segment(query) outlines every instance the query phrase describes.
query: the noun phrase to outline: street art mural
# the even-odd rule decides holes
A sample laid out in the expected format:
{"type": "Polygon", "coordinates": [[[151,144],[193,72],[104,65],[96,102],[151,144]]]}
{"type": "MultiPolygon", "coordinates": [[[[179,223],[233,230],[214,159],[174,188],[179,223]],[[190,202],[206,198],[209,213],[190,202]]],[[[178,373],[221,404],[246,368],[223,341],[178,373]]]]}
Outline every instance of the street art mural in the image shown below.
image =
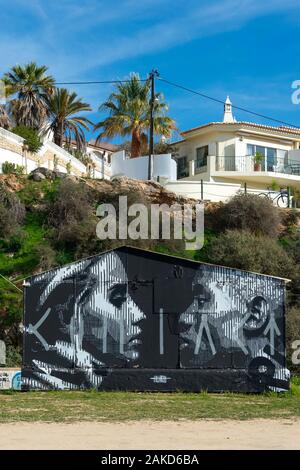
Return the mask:
{"type": "Polygon", "coordinates": [[[8,368],[0,368],[0,390],[5,390],[10,389],[17,390],[21,390],[21,371],[19,370],[8,368]]]}
{"type": "Polygon", "coordinates": [[[285,280],[235,269],[199,263],[128,247],[124,247],[31,277],[26,281],[24,291],[24,348],[22,374],[22,389],[71,389],[94,388],[101,390],[154,390],[221,391],[225,390],[258,392],[270,389],[278,391],[287,390],[289,385],[289,373],[285,367],[285,280]]]}

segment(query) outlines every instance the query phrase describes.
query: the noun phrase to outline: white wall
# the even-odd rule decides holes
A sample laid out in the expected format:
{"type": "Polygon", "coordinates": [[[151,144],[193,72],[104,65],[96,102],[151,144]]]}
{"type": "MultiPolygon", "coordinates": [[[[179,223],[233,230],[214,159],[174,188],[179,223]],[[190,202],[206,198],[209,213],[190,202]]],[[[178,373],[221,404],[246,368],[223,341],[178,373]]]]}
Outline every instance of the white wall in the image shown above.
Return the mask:
{"type": "MultiPolygon", "coordinates": [[[[204,181],[203,184],[203,199],[208,200],[214,202],[226,202],[239,191],[244,191],[244,187],[243,184],[235,183],[224,183],[220,182],[204,181]]],[[[165,186],[166,189],[180,195],[198,200],[201,200],[201,185],[200,181],[186,181],[181,180],[177,181],[169,181],[165,186]]],[[[247,193],[254,194],[259,194],[266,191],[262,189],[255,189],[247,187],[247,193]]]]}
{"type": "MultiPolygon", "coordinates": [[[[71,168],[76,170],[84,175],[86,173],[86,169],[85,165],[76,158],[70,154],[70,153],[58,146],[54,143],[50,141],[46,141],[43,146],[39,153],[42,157],[48,150],[52,153],[56,155],[58,159],[62,161],[66,164],[71,161],[71,168]]],[[[57,167],[59,171],[66,172],[66,168],[59,164],[57,167]]],[[[50,167],[50,169],[53,169],[53,162],[50,162],[50,165],[41,164],[44,166],[50,167]]]]}
{"type": "MultiPolygon", "coordinates": [[[[112,154],[111,159],[111,177],[122,176],[143,180],[148,180],[148,156],[144,156],[130,159],[125,157],[125,152],[122,151],[112,154]]],[[[171,158],[171,154],[165,154],[163,155],[155,155],[153,159],[153,176],[156,180],[158,177],[170,180],[176,180],[177,176],[177,163],[171,158]]]]}
{"type": "Polygon", "coordinates": [[[24,141],[24,138],[21,137],[1,127],[0,128],[0,136],[15,144],[20,144],[18,145],[22,146],[24,141]]]}
{"type": "Polygon", "coordinates": [[[107,155],[105,155],[105,152],[95,151],[89,150],[88,154],[96,165],[96,168],[93,173],[95,178],[105,179],[109,179],[111,175],[111,167],[107,160],[107,155]]]}
{"type": "MultiPolygon", "coordinates": [[[[3,163],[7,161],[15,164],[25,166],[25,160],[23,155],[12,150],[7,149],[0,147],[0,173],[2,173],[2,167],[3,163]]],[[[15,134],[0,127],[0,138],[17,147],[22,153],[22,148],[24,140],[23,138],[15,134]]]]}
{"type": "MultiPolygon", "coordinates": [[[[48,161],[43,161],[39,164],[33,160],[30,159],[30,154],[27,154],[27,166],[26,161],[25,156],[12,151],[6,149],[0,148],[0,173],[2,173],[2,166],[4,162],[8,162],[23,166],[25,168],[27,167],[27,172],[28,174],[39,166],[54,170],[53,159],[49,157],[48,161]]],[[[66,164],[71,161],[71,175],[74,169],[83,174],[84,176],[86,173],[86,167],[77,159],[62,149],[58,148],[50,148],[47,143],[45,143],[39,154],[41,157],[45,154],[48,149],[55,153],[58,158],[66,164]]],[[[105,164],[104,173],[103,177],[103,171],[99,171],[95,170],[95,178],[102,178],[109,179],[109,175],[105,164]]],[[[57,165],[57,170],[63,173],[67,173],[66,167],[60,164],[57,165]]]]}
{"type": "Polygon", "coordinates": [[[15,152],[6,149],[0,148],[0,173],[2,173],[2,167],[3,163],[7,161],[15,164],[25,166],[25,160],[23,156],[15,152]]]}
{"type": "MultiPolygon", "coordinates": [[[[53,170],[54,169],[53,160],[55,154],[59,161],[56,168],[63,173],[67,173],[66,165],[71,162],[71,174],[80,175],[86,175],[87,171],[86,166],[79,160],[64,149],[58,146],[52,141],[52,137],[50,132],[50,141],[46,136],[43,140],[43,145],[37,155],[33,156],[28,152],[23,152],[23,145],[24,139],[0,127],[0,137],[3,146],[8,149],[0,147],[0,172],[2,172],[2,164],[7,161],[16,164],[24,166],[28,173],[40,166],[53,170]],[[8,150],[12,148],[17,150],[8,150]],[[5,144],[13,144],[13,146],[5,144]]],[[[88,151],[96,166],[94,174],[94,178],[101,178],[110,179],[111,169],[108,159],[109,153],[105,151],[99,151],[90,148],[88,151]]]]}

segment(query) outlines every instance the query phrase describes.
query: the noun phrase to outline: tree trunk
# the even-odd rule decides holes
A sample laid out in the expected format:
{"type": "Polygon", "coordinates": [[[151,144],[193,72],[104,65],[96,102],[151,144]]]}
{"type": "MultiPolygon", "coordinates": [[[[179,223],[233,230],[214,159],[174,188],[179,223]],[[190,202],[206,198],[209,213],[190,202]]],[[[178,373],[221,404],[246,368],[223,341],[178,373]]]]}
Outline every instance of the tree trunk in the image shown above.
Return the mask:
{"type": "Polygon", "coordinates": [[[138,129],[134,129],[132,132],[131,151],[131,158],[135,158],[141,156],[141,138],[140,133],[138,129]]]}
{"type": "Polygon", "coordinates": [[[59,122],[54,132],[54,143],[59,146],[62,147],[63,147],[64,128],[63,122],[60,123],[59,122]]]}

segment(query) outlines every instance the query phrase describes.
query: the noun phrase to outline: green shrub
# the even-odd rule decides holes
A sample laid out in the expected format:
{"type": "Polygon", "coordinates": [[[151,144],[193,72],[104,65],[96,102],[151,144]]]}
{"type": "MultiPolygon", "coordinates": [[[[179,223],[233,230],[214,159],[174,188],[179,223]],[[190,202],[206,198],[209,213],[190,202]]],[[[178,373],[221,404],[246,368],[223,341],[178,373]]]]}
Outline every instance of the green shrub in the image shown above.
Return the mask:
{"type": "Polygon", "coordinates": [[[7,191],[4,186],[5,185],[0,185],[0,238],[7,240],[8,238],[13,236],[17,231],[20,225],[23,221],[25,216],[25,208],[16,195],[7,191]]]}
{"type": "Polygon", "coordinates": [[[276,180],[272,180],[271,187],[272,191],[278,191],[280,190],[280,186],[276,180]]]}
{"type": "Polygon", "coordinates": [[[91,196],[89,189],[85,184],[77,183],[68,179],[66,180],[62,180],[58,188],[53,201],[48,205],[49,215],[49,223],[52,227],[59,228],[63,225],[74,222],[83,222],[92,213],[91,196]]]}
{"type": "Polygon", "coordinates": [[[66,165],[67,174],[69,174],[70,176],[72,169],[72,164],[70,160],[66,165]]]}
{"type": "Polygon", "coordinates": [[[56,263],[56,253],[54,249],[46,243],[42,243],[37,245],[34,249],[34,253],[37,257],[39,261],[38,262],[38,266],[39,270],[44,271],[51,269],[56,263]]]}
{"type": "Polygon", "coordinates": [[[15,164],[7,161],[6,161],[2,164],[2,173],[5,174],[13,174],[15,170],[15,164]]]}
{"type": "Polygon", "coordinates": [[[85,184],[74,182],[70,180],[62,180],[54,197],[54,200],[48,204],[48,226],[53,229],[52,239],[55,245],[61,249],[70,249],[79,254],[88,254],[92,252],[95,245],[98,241],[96,235],[96,225],[97,221],[92,203],[91,192],[85,184]]]}
{"type": "Polygon", "coordinates": [[[276,240],[263,236],[256,236],[248,231],[239,231],[236,230],[223,233],[218,237],[212,241],[208,251],[208,257],[211,262],[217,264],[256,272],[276,276],[287,278],[294,276],[295,272],[295,265],[292,258],[288,256],[284,249],[280,246],[276,240]]]}
{"type": "Polygon", "coordinates": [[[24,205],[29,208],[33,205],[49,202],[54,200],[56,196],[57,190],[61,182],[62,181],[58,178],[53,181],[45,180],[38,182],[33,181],[28,179],[25,186],[18,192],[18,196],[24,205]]]}
{"type": "Polygon", "coordinates": [[[257,195],[238,193],[229,202],[218,209],[215,215],[216,225],[219,230],[246,230],[257,235],[266,235],[270,237],[277,237],[278,233],[278,228],[280,221],[280,215],[279,211],[268,198],[264,198],[257,195]]]}
{"type": "Polygon", "coordinates": [[[17,340],[20,336],[20,332],[19,325],[22,320],[22,315],[23,307],[22,309],[23,299],[22,292],[20,292],[13,286],[4,279],[0,277],[0,331],[1,339],[4,339],[4,334],[6,343],[9,337],[17,340]]]}
{"type": "Polygon", "coordinates": [[[39,151],[42,146],[42,141],[37,130],[31,128],[23,125],[20,125],[15,127],[12,131],[14,133],[19,136],[24,138],[24,143],[30,152],[35,153],[39,151]]]}
{"type": "Polygon", "coordinates": [[[291,194],[293,198],[292,201],[293,206],[299,208],[300,206],[300,188],[298,187],[292,187],[291,190],[291,194]]]}
{"type": "Polygon", "coordinates": [[[71,263],[75,260],[74,255],[74,251],[60,250],[56,252],[56,264],[60,266],[71,263]]]}
{"type": "MultiPolygon", "coordinates": [[[[16,253],[17,252],[21,249],[25,236],[24,232],[18,227],[15,227],[14,232],[11,236],[1,240],[0,242],[0,246],[3,251],[11,253],[12,252],[16,253]]],[[[1,213],[1,207],[0,209],[0,215],[1,213]]]]}
{"type": "Polygon", "coordinates": [[[281,241],[281,243],[284,248],[290,257],[292,257],[296,263],[300,264],[300,234],[299,232],[292,235],[294,236],[284,237],[281,241]]]}
{"type": "Polygon", "coordinates": [[[25,171],[25,167],[21,165],[16,164],[6,161],[2,164],[2,173],[5,174],[10,174],[23,175],[25,171]]]}
{"type": "Polygon", "coordinates": [[[288,255],[288,257],[292,259],[295,267],[292,277],[292,283],[288,285],[288,297],[287,297],[289,305],[296,306],[300,304],[300,233],[299,232],[291,236],[282,238],[280,241],[281,246],[282,246],[288,255]]]}
{"type": "Polygon", "coordinates": [[[292,209],[289,213],[289,216],[288,225],[296,225],[298,223],[299,219],[300,218],[299,213],[296,209],[292,209]]]}
{"type": "Polygon", "coordinates": [[[21,350],[18,346],[8,345],[6,349],[6,367],[17,367],[22,365],[22,355],[21,350]]]}

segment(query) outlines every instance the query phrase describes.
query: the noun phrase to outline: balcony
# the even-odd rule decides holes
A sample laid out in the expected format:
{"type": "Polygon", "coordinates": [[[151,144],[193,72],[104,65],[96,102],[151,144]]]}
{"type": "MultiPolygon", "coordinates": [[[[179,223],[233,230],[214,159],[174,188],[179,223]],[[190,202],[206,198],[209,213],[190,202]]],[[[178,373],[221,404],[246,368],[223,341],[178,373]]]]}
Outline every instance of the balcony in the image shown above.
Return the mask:
{"type": "Polygon", "coordinates": [[[255,165],[253,157],[249,156],[223,156],[219,157],[215,157],[215,172],[221,171],[222,172],[226,171],[235,172],[245,173],[260,172],[268,172],[284,174],[295,175],[300,176],[300,160],[293,160],[286,158],[264,159],[260,165],[255,165]]]}
{"type": "Polygon", "coordinates": [[[275,180],[280,184],[288,185],[290,183],[295,182],[300,183],[300,159],[291,159],[287,156],[282,158],[277,157],[273,158],[264,158],[260,165],[255,165],[254,158],[250,155],[242,156],[210,156],[210,172],[211,176],[234,179],[241,179],[245,181],[253,182],[270,183],[275,180]]]}
{"type": "Polygon", "coordinates": [[[299,158],[292,158],[288,154],[283,157],[275,156],[272,158],[266,156],[263,160],[260,165],[255,165],[253,156],[249,155],[235,156],[220,156],[208,155],[206,165],[200,168],[196,166],[196,160],[190,160],[183,165],[177,166],[177,179],[190,179],[196,181],[201,179],[208,180],[211,178],[226,182],[247,182],[255,184],[267,185],[268,186],[275,181],[280,185],[285,186],[289,186],[300,185],[300,151],[299,158]]]}

